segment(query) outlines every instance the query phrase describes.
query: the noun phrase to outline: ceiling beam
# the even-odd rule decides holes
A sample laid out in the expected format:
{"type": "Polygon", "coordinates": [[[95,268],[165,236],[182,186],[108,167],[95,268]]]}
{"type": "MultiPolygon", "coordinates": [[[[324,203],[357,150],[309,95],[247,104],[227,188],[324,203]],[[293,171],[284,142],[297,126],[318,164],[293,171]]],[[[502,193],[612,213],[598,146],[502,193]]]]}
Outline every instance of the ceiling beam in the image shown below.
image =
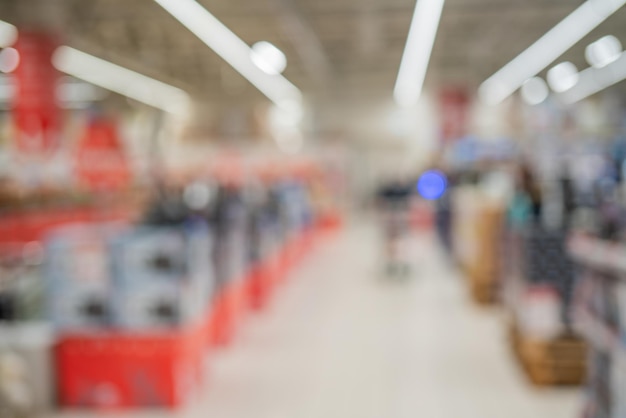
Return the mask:
{"type": "Polygon", "coordinates": [[[321,86],[328,86],[333,78],[333,69],[329,58],[319,38],[313,28],[303,14],[297,7],[292,0],[275,0],[279,13],[279,21],[288,39],[292,42],[293,46],[310,78],[317,84],[321,86]]]}

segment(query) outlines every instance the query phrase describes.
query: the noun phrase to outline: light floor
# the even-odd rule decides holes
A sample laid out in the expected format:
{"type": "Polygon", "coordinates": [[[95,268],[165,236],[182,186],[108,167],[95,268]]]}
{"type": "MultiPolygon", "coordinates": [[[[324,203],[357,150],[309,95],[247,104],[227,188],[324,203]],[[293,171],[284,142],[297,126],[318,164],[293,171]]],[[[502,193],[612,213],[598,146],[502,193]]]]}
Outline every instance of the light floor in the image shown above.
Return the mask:
{"type": "MultiPolygon", "coordinates": [[[[416,238],[412,248],[416,264],[413,277],[404,281],[382,278],[375,231],[370,226],[351,227],[345,232],[322,243],[278,293],[268,311],[249,318],[232,347],[215,354],[208,383],[195,405],[174,415],[183,418],[537,418],[574,418],[580,416],[580,390],[540,390],[529,385],[515,363],[507,344],[503,317],[497,310],[476,307],[469,300],[461,277],[444,262],[432,236],[416,238]]],[[[170,417],[165,413],[148,412],[139,414],[114,414],[116,418],[170,417]]],[[[84,412],[66,412],[57,416],[64,418],[90,417],[84,412]]]]}

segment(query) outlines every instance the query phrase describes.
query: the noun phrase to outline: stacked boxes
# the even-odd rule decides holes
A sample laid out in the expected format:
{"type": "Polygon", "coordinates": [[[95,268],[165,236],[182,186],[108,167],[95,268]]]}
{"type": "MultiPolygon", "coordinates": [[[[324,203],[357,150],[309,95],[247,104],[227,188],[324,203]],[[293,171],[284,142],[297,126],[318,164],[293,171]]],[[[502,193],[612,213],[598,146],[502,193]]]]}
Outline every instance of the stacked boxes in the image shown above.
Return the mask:
{"type": "Polygon", "coordinates": [[[519,236],[517,250],[520,254],[514,254],[512,258],[517,259],[515,275],[519,274],[523,281],[525,287],[542,289],[549,288],[554,289],[560,307],[559,320],[566,329],[570,324],[571,305],[575,278],[573,264],[566,250],[566,232],[562,230],[548,230],[535,226],[524,231],[519,236]]]}
{"type": "Polygon", "coordinates": [[[27,323],[0,326],[0,417],[31,417],[43,415],[52,408],[54,401],[53,369],[50,353],[50,349],[52,345],[52,334],[50,329],[46,324],[31,322],[27,323]]]}
{"type": "Polygon", "coordinates": [[[156,330],[182,326],[200,317],[207,308],[212,291],[213,281],[210,233],[204,225],[197,225],[192,228],[141,228],[112,231],[102,227],[71,227],[59,231],[50,239],[48,247],[49,258],[46,267],[46,275],[49,284],[50,309],[55,325],[65,331],[93,330],[98,329],[156,330]]]}
{"type": "Polygon", "coordinates": [[[178,227],[146,227],[119,229],[100,227],[65,228],[55,233],[48,244],[50,256],[45,271],[50,287],[51,314],[60,333],[55,352],[60,401],[63,406],[113,408],[144,406],[176,406],[188,399],[200,382],[208,332],[205,313],[208,309],[213,289],[211,231],[202,223],[178,227]]]}
{"type": "Polygon", "coordinates": [[[610,418],[626,416],[626,331],[626,284],[623,263],[626,248],[622,245],[579,234],[571,240],[570,251],[577,264],[578,280],[575,302],[577,325],[588,341],[591,348],[588,364],[588,376],[586,388],[586,403],[585,417],[594,418],[610,418]]]}
{"type": "Polygon", "coordinates": [[[226,286],[229,281],[240,278],[243,274],[247,265],[246,260],[246,210],[240,194],[238,190],[230,188],[222,188],[219,195],[218,200],[215,219],[215,234],[216,238],[214,256],[214,260],[216,272],[216,279],[218,290],[226,286]]]}
{"type": "Polygon", "coordinates": [[[94,330],[112,327],[112,286],[110,274],[111,269],[108,245],[110,237],[106,227],[72,226],[59,230],[49,238],[47,248],[47,259],[44,270],[44,274],[47,281],[48,289],[49,313],[55,326],[64,330],[94,330]]]}
{"type": "Polygon", "coordinates": [[[38,243],[23,244],[0,244],[0,322],[19,323],[26,321],[36,321],[43,319],[44,290],[41,278],[41,263],[43,259],[43,250],[38,243]]]}
{"type": "Polygon", "coordinates": [[[123,234],[112,243],[115,297],[114,322],[117,327],[130,330],[148,330],[178,327],[198,319],[207,307],[212,292],[212,276],[210,259],[211,247],[208,230],[204,228],[187,229],[177,228],[138,228],[123,234]]]}

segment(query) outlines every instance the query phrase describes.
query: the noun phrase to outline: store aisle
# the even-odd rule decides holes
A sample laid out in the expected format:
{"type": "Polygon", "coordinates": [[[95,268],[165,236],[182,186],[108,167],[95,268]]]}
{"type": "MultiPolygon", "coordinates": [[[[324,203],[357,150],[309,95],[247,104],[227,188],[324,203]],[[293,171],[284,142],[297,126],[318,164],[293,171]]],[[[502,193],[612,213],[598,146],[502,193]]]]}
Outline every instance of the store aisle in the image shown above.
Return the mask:
{"type": "MultiPolygon", "coordinates": [[[[176,415],[181,417],[252,418],[513,418],[572,418],[578,416],[580,390],[539,390],[528,385],[511,357],[505,338],[505,327],[498,312],[474,307],[468,299],[458,275],[444,264],[431,236],[416,239],[413,248],[418,263],[413,279],[393,281],[379,276],[375,230],[367,227],[355,227],[321,245],[280,292],[270,310],[249,319],[233,347],[215,354],[209,383],[194,406],[176,415]]],[[[168,415],[152,413],[127,415],[132,418],[168,415]]],[[[85,417],[85,413],[64,413],[63,418],[85,417]]]]}

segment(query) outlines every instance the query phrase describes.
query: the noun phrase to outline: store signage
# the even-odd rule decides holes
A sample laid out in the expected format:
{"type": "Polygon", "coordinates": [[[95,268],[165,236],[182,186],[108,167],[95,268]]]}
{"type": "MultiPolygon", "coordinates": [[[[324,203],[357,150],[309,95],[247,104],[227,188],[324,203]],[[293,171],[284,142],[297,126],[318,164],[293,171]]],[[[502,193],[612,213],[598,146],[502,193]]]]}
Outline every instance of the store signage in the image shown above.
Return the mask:
{"type": "Polygon", "coordinates": [[[469,109],[469,97],[467,93],[464,89],[447,89],[441,91],[439,97],[439,103],[441,119],[440,124],[441,141],[446,142],[455,141],[465,136],[467,132],[467,128],[469,109]]]}
{"type": "Polygon", "coordinates": [[[76,154],[76,175],[80,183],[92,189],[118,189],[128,184],[131,179],[131,171],[127,157],[115,123],[111,120],[99,118],[89,122],[83,136],[79,142],[76,154]]]}
{"type": "Polygon", "coordinates": [[[17,90],[13,100],[13,115],[15,130],[15,144],[18,151],[25,155],[44,155],[49,154],[57,149],[59,145],[62,124],[60,111],[56,98],[56,90],[59,74],[52,64],[52,56],[58,44],[54,36],[44,32],[21,31],[15,47],[19,54],[19,62],[14,72],[17,90]]]}

